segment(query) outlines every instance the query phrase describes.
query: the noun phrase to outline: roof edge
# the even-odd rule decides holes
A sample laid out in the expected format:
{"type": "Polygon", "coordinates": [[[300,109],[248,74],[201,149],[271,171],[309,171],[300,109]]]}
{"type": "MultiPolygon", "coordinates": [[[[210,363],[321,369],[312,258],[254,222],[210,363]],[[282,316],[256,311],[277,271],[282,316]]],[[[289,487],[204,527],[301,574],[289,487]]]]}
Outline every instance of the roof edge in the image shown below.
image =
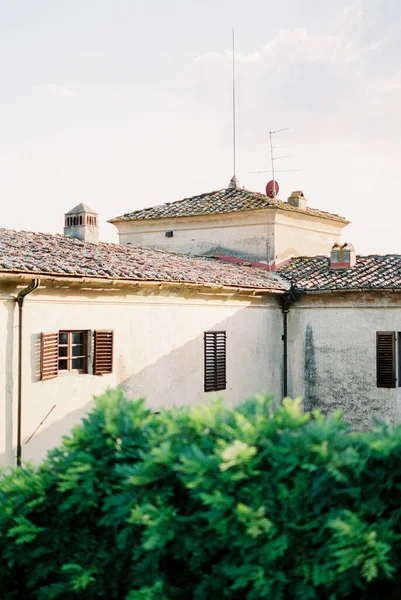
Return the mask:
{"type": "Polygon", "coordinates": [[[78,276],[43,273],[39,271],[26,273],[22,271],[0,271],[0,281],[30,281],[34,278],[39,276],[42,281],[57,281],[67,283],[100,284],[112,287],[120,285],[124,285],[127,287],[171,287],[184,286],[188,288],[239,292],[248,292],[248,295],[254,295],[260,293],[281,295],[286,291],[277,289],[242,286],[232,286],[223,284],[205,283],[207,282],[197,283],[182,280],[172,281],[135,279],[127,278],[113,278],[78,276]]]}
{"type": "MultiPolygon", "coordinates": [[[[112,224],[119,223],[132,222],[161,221],[165,220],[190,219],[188,218],[197,219],[207,217],[212,217],[215,215],[229,215],[243,213],[248,213],[266,210],[282,210],[280,211],[305,215],[312,218],[323,219],[342,223],[344,227],[350,225],[352,222],[341,216],[334,216],[333,214],[321,211],[322,214],[314,214],[305,210],[299,209],[296,207],[286,208],[279,205],[271,205],[263,207],[248,209],[226,211],[211,213],[206,213],[190,215],[184,215],[167,217],[165,216],[159,217],[141,218],[143,219],[128,218],[124,215],[107,220],[106,222],[112,224]]],[[[311,210],[319,210],[311,207],[311,210]]],[[[145,209],[138,209],[138,211],[143,210],[147,210],[145,209]]]]}

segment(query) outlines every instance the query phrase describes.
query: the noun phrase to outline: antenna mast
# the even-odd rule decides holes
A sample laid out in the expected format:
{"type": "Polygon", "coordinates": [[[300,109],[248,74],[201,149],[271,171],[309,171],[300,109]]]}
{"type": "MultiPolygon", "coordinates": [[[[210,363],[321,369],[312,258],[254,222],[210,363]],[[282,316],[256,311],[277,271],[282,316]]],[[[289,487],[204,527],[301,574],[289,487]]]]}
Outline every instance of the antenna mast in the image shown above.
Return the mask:
{"type": "Polygon", "coordinates": [[[272,137],[273,131],[269,131],[270,146],[271,162],[272,177],[273,185],[273,189],[275,189],[275,181],[274,162],[274,157],[273,148],[272,137]]]}
{"type": "Polygon", "coordinates": [[[234,178],[236,175],[236,103],[235,90],[236,92],[235,85],[235,31],[232,27],[232,114],[233,136],[233,172],[234,178]]]}

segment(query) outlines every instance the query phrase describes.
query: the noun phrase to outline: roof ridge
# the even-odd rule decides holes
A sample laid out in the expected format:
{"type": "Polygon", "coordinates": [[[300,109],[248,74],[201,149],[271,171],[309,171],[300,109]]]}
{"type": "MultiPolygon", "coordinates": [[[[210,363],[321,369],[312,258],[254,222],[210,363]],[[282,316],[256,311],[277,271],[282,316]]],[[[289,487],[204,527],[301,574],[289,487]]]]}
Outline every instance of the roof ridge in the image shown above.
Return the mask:
{"type": "Polygon", "coordinates": [[[301,214],[305,214],[316,217],[339,221],[345,224],[349,224],[348,220],[338,214],[310,207],[302,209],[277,198],[270,198],[263,193],[242,188],[222,188],[222,189],[187,197],[177,200],[134,210],[108,220],[109,224],[121,221],[170,218],[193,217],[208,215],[275,208],[301,214]]]}
{"type": "MultiPolygon", "coordinates": [[[[401,253],[388,253],[386,254],[357,254],[356,257],[361,259],[366,258],[376,258],[397,257],[401,257],[401,253]]],[[[324,255],[319,254],[319,255],[308,256],[308,255],[293,256],[290,261],[300,260],[304,260],[319,259],[323,258],[328,259],[331,257],[328,255],[324,255]]]]}
{"type": "MultiPolygon", "coordinates": [[[[120,216],[127,216],[139,212],[147,211],[151,210],[155,208],[167,206],[174,204],[178,204],[186,201],[190,201],[194,200],[213,194],[224,191],[229,189],[227,188],[222,188],[220,189],[214,190],[208,193],[204,193],[193,196],[189,196],[178,200],[170,201],[154,205],[148,207],[140,208],[125,213],[120,216]]],[[[121,217],[115,217],[116,220],[121,217]]],[[[107,221],[110,222],[111,220],[107,221]]]]}

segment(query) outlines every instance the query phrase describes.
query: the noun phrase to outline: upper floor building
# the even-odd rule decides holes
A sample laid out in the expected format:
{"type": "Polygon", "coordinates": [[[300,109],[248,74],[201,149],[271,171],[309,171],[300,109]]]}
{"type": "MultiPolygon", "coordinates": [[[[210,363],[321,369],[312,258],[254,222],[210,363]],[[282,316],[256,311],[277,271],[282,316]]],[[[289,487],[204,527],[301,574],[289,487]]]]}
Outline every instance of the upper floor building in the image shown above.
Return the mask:
{"type": "Polygon", "coordinates": [[[333,244],[340,241],[342,231],[349,221],[341,216],[309,207],[302,191],[293,192],[286,201],[241,188],[233,177],[227,188],[173,202],[133,211],[110,220],[118,229],[120,244],[153,248],[195,255],[245,258],[249,260],[274,266],[296,256],[328,255],[333,244]]]}

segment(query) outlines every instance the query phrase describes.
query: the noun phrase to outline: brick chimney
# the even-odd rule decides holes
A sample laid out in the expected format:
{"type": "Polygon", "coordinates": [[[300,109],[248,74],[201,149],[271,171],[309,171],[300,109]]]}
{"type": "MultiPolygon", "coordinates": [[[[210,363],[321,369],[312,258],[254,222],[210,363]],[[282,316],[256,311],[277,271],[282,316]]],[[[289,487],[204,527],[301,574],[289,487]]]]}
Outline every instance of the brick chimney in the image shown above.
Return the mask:
{"type": "Polygon", "coordinates": [[[64,236],[97,244],[99,240],[98,213],[83,203],[82,202],[65,214],[64,236]]]}
{"type": "Polygon", "coordinates": [[[293,191],[288,199],[288,204],[289,204],[302,210],[306,210],[307,206],[306,201],[306,199],[302,191],[293,191]]]}
{"type": "Polygon", "coordinates": [[[330,269],[336,270],[347,269],[352,268],[356,263],[356,255],[355,250],[352,244],[347,243],[341,244],[335,243],[331,249],[330,258],[330,269]]]}

